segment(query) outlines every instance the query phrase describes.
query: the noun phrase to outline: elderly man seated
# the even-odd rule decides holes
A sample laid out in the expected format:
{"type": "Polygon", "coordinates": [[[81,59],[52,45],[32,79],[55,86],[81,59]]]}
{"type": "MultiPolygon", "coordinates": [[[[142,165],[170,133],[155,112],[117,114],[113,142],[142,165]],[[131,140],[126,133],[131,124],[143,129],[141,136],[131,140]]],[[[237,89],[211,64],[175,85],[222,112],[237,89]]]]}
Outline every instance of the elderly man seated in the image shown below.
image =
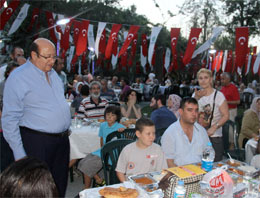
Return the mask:
{"type": "Polygon", "coordinates": [[[165,154],[167,161],[168,167],[180,166],[188,164],[200,162],[202,159],[202,155],[203,151],[207,145],[208,142],[210,142],[206,130],[200,125],[196,122],[198,115],[198,103],[196,99],[192,98],[184,98],[181,102],[179,111],[180,115],[180,119],[176,122],[169,126],[162,136],[161,141],[162,148],[165,154]]]}
{"type": "Polygon", "coordinates": [[[103,118],[104,116],[104,111],[108,104],[108,102],[105,98],[101,97],[100,98],[101,88],[101,84],[97,81],[92,81],[89,86],[89,88],[90,96],[87,97],[82,100],[78,111],[81,115],[79,116],[84,117],[84,116],[87,118],[103,118]]]}

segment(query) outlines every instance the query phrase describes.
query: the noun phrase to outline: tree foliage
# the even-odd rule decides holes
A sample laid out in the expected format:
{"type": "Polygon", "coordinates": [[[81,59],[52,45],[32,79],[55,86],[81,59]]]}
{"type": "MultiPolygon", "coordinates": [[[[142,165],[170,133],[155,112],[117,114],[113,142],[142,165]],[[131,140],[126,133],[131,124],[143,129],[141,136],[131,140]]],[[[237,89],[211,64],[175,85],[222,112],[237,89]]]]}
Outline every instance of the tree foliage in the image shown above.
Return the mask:
{"type": "Polygon", "coordinates": [[[235,32],[235,27],[249,26],[250,28],[250,33],[251,35],[255,35],[260,33],[260,21],[260,0],[222,0],[225,4],[224,9],[227,16],[229,16],[229,21],[227,21],[225,25],[228,29],[228,33],[234,34],[235,32]]]}
{"type": "Polygon", "coordinates": [[[199,27],[203,28],[203,33],[202,42],[205,42],[207,39],[209,34],[211,33],[212,27],[220,24],[219,15],[217,14],[221,13],[218,9],[216,2],[216,0],[186,0],[183,4],[180,9],[180,14],[182,14],[190,17],[190,26],[193,27],[199,27]]]}

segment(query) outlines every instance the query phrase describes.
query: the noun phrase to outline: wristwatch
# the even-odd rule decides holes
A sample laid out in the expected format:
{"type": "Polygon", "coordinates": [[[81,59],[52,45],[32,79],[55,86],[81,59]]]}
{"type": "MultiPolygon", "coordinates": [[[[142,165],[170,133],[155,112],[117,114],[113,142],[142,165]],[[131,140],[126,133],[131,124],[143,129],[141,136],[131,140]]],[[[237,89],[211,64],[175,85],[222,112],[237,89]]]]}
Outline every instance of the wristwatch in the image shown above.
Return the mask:
{"type": "Polygon", "coordinates": [[[221,127],[220,126],[219,123],[216,123],[217,128],[221,127]]]}

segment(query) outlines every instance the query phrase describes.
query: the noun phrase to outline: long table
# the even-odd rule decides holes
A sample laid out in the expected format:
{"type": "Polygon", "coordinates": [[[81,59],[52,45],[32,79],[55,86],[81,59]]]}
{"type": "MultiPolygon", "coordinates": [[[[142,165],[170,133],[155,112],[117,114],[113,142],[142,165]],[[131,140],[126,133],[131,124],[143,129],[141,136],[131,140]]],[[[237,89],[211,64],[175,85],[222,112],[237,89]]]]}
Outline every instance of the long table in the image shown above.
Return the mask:
{"type": "Polygon", "coordinates": [[[90,126],[92,125],[86,126],[84,125],[80,128],[71,127],[71,131],[72,131],[71,135],[69,136],[70,144],[70,159],[77,159],[84,158],[87,154],[92,152],[100,148],[100,138],[98,137],[99,127],[95,126],[90,126]]]}

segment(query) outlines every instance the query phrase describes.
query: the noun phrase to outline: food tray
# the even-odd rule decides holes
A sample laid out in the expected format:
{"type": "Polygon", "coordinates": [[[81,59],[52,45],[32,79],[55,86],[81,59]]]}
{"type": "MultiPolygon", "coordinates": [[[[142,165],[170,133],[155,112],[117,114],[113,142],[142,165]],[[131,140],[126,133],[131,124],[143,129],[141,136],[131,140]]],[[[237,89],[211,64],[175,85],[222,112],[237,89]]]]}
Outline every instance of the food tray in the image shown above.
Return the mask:
{"type": "Polygon", "coordinates": [[[145,174],[133,175],[128,177],[130,181],[136,185],[138,187],[142,189],[147,192],[147,193],[151,195],[151,193],[154,194],[158,189],[158,181],[157,181],[152,177],[151,173],[149,173],[145,174]]]}

